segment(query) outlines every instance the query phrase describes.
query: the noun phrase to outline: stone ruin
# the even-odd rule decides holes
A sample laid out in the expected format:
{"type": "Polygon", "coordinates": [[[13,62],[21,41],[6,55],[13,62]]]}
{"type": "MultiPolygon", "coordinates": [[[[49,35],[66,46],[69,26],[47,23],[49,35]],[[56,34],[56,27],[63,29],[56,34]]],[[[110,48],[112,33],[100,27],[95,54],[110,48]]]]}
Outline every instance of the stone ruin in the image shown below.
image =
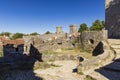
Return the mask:
{"type": "Polygon", "coordinates": [[[56,29],[56,33],[48,34],[39,35],[33,36],[24,36],[23,38],[25,41],[25,48],[24,46],[25,53],[28,53],[30,48],[29,49],[30,45],[31,44],[32,44],[39,50],[41,51],[39,52],[49,51],[53,50],[54,52],[54,50],[63,49],[67,49],[76,48],[77,46],[77,44],[75,44],[75,40],[79,39],[78,38],[78,34],[75,33],[78,33],[77,28],[77,26],[75,25],[70,25],[70,33],[65,33],[62,31],[62,27],[61,26],[57,26],[56,29]]]}
{"type": "Polygon", "coordinates": [[[79,39],[80,37],[79,41],[80,45],[81,48],[88,52],[92,53],[98,44],[102,41],[107,41],[108,37],[107,30],[103,30],[101,31],[86,31],[81,33],[79,39]]]}

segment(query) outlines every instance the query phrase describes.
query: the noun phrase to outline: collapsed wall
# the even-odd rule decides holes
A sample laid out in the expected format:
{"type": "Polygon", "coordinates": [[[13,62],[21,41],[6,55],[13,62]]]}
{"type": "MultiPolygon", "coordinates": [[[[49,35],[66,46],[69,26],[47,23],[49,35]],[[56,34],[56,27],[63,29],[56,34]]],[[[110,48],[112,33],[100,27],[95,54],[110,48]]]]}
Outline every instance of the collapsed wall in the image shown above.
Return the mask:
{"type": "Polygon", "coordinates": [[[24,48],[25,52],[25,53],[29,53],[30,48],[30,44],[34,45],[34,47],[36,47],[40,52],[49,51],[53,51],[59,49],[69,49],[77,47],[76,46],[74,42],[75,37],[73,36],[67,37],[65,33],[61,34],[47,34],[43,35],[31,36],[24,36],[23,38],[25,41],[25,50],[24,48]]]}

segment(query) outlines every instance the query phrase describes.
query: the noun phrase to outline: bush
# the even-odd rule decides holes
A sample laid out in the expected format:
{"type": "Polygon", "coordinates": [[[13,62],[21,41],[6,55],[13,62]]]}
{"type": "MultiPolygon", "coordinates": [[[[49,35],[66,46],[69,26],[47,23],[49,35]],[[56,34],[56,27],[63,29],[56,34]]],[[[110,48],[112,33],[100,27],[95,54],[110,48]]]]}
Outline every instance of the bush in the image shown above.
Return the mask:
{"type": "Polygon", "coordinates": [[[22,38],[24,34],[20,33],[16,33],[10,38],[14,40],[15,39],[22,38]]]}

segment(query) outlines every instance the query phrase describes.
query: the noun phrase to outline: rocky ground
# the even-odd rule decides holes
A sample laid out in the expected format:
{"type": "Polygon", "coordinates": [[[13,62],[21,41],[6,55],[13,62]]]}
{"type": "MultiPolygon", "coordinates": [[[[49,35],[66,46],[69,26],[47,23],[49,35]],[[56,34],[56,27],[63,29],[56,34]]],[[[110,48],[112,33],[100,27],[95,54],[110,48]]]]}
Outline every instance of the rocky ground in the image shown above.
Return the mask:
{"type": "Polygon", "coordinates": [[[71,60],[66,60],[62,61],[58,61],[52,62],[53,65],[57,65],[50,68],[44,69],[38,69],[34,71],[37,75],[39,75],[43,77],[43,79],[48,80],[83,80],[84,76],[83,75],[79,75],[79,74],[73,72],[73,68],[74,69],[77,67],[78,63],[78,62],[71,60]]]}
{"type": "Polygon", "coordinates": [[[60,61],[49,62],[50,65],[51,63],[51,67],[47,68],[40,69],[30,70],[13,70],[4,72],[0,72],[0,80],[120,80],[120,73],[118,66],[119,68],[119,60],[115,61],[115,63],[112,62],[112,63],[108,65],[101,68],[97,67],[99,68],[92,69],[83,73],[78,74],[73,72],[73,68],[74,69],[77,67],[78,63],[77,61],[73,60],[58,60],[60,61]],[[86,78],[87,75],[91,77],[93,78],[86,78]],[[110,67],[113,66],[115,67],[110,67]]]}

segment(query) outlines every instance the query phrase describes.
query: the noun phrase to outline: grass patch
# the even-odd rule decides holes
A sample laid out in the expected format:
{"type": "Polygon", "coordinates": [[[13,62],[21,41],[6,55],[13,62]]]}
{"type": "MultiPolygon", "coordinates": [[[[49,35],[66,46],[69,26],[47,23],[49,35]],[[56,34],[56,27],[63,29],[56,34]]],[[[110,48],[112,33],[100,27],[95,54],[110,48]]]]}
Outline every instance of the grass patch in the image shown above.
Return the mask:
{"type": "Polygon", "coordinates": [[[42,53],[45,55],[47,55],[58,54],[58,52],[50,51],[46,51],[42,53]]]}
{"type": "Polygon", "coordinates": [[[96,64],[93,65],[98,66],[100,65],[96,63],[96,64]]]}
{"type": "Polygon", "coordinates": [[[81,71],[82,72],[78,72],[79,75],[83,75],[85,74],[81,71]]]}
{"type": "Polygon", "coordinates": [[[72,48],[65,48],[67,49],[62,49],[65,50],[75,50],[72,48]]]}
{"type": "Polygon", "coordinates": [[[80,49],[80,52],[87,52],[83,49],[80,49]]]}
{"type": "Polygon", "coordinates": [[[0,57],[3,57],[3,51],[0,50],[0,57]]]}
{"type": "Polygon", "coordinates": [[[82,55],[84,58],[89,59],[93,58],[92,54],[91,54],[87,52],[81,52],[80,55],[82,55]]]}
{"type": "Polygon", "coordinates": [[[4,56],[3,51],[3,50],[0,46],[0,57],[3,57],[4,56]]]}
{"type": "Polygon", "coordinates": [[[68,49],[61,49],[61,51],[59,52],[51,51],[47,51],[43,52],[43,55],[65,55],[63,54],[70,55],[80,55],[86,58],[87,59],[88,59],[92,58],[92,54],[85,51],[86,50],[80,49],[66,48],[68,49]]]}
{"type": "Polygon", "coordinates": [[[50,59],[49,58],[49,62],[54,62],[56,60],[50,59]]]}

